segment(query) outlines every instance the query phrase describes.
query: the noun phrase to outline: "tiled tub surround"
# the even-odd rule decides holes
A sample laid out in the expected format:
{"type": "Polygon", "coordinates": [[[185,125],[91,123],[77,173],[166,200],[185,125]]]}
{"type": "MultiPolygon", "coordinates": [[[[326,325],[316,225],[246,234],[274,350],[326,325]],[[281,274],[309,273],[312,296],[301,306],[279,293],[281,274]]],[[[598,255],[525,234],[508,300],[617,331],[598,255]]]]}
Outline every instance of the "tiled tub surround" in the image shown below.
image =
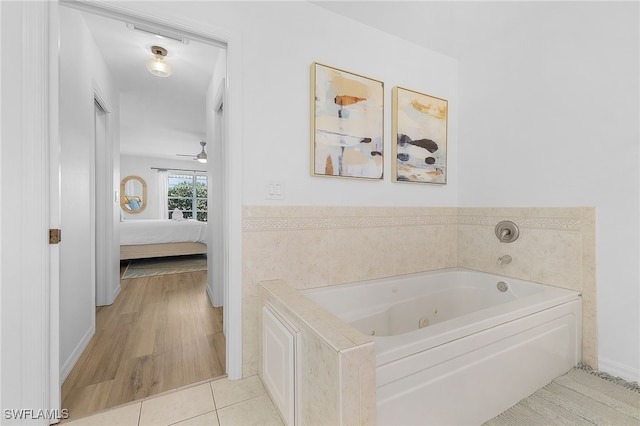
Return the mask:
{"type": "MultiPolygon", "coordinates": [[[[262,281],[258,286],[258,297],[260,310],[267,304],[290,324],[300,331],[300,355],[297,382],[300,386],[298,403],[298,413],[300,424],[365,425],[376,424],[376,373],[374,344],[371,338],[361,333],[316,304],[281,280],[262,281]]],[[[262,333],[258,333],[258,357],[262,360],[262,333]]],[[[259,315],[258,329],[262,330],[262,316],[259,315]]],[[[261,364],[257,367],[259,376],[263,378],[261,364]]]]}
{"type": "Polygon", "coordinates": [[[326,207],[300,207],[296,206],[276,207],[257,206],[243,208],[243,377],[257,373],[258,325],[257,282],[265,280],[282,279],[295,289],[301,289],[338,284],[457,266],[457,237],[456,208],[326,207]]]}
{"type": "Polygon", "coordinates": [[[597,366],[595,259],[595,208],[516,208],[378,207],[245,206],[243,210],[243,377],[257,374],[259,325],[257,283],[264,280],[282,279],[295,290],[426,271],[457,266],[581,291],[583,298],[583,361],[593,367],[597,366]],[[512,244],[500,243],[494,233],[495,224],[504,219],[513,220],[520,228],[520,238],[512,244]],[[513,256],[512,264],[497,266],[497,258],[506,254],[513,256]]]}
{"type": "Polygon", "coordinates": [[[458,213],[458,227],[457,250],[459,267],[502,275],[578,291],[582,294],[583,362],[597,369],[597,329],[595,235],[595,208],[576,208],[459,208],[458,213]],[[495,225],[502,220],[511,220],[520,227],[520,237],[512,243],[501,243],[494,234],[495,225]],[[500,265],[497,261],[498,257],[509,254],[513,260],[510,264],[500,265]]]}

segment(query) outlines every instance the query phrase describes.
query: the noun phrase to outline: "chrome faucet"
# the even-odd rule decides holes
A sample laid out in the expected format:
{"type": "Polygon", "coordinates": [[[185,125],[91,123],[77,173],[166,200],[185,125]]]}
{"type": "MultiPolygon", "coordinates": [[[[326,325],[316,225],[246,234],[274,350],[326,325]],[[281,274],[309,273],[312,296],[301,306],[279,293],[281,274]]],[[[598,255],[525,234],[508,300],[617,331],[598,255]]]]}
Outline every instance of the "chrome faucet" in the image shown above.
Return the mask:
{"type": "Polygon", "coordinates": [[[503,265],[511,263],[513,259],[512,258],[510,255],[504,255],[500,257],[497,260],[496,264],[499,265],[503,265]]]}

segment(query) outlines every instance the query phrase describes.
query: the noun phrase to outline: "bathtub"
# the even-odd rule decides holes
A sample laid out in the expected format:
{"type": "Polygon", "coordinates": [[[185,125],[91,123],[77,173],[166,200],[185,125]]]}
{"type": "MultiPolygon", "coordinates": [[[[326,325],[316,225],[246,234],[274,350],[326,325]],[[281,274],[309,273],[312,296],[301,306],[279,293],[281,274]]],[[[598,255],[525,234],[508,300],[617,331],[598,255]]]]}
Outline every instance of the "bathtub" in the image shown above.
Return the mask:
{"type": "Polygon", "coordinates": [[[572,368],[581,360],[581,298],[578,292],[501,276],[457,268],[306,290],[302,293],[355,328],[374,338],[376,358],[376,393],[378,424],[443,425],[476,425],[492,418],[572,368]]]}

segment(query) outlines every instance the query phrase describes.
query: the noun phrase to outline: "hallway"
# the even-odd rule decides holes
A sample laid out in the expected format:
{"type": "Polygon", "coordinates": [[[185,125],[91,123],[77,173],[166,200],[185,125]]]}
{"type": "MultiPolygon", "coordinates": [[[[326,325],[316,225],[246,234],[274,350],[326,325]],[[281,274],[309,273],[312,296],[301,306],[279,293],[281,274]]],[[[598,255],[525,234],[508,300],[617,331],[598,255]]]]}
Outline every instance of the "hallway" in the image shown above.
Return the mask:
{"type": "Polygon", "coordinates": [[[86,349],[62,386],[62,408],[68,409],[71,420],[105,409],[195,383],[225,375],[225,339],[222,329],[222,308],[213,308],[206,293],[206,271],[127,279],[121,279],[122,290],[113,305],[96,308],[96,332],[86,349]]]}

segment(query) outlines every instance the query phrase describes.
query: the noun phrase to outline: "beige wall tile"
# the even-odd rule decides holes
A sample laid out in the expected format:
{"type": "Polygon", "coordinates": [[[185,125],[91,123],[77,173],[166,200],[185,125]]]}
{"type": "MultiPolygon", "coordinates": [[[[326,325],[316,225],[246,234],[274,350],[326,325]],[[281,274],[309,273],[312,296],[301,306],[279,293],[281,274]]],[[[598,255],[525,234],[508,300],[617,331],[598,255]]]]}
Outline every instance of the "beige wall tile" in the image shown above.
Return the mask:
{"type": "MultiPolygon", "coordinates": [[[[505,207],[467,208],[444,207],[290,206],[246,206],[243,211],[247,219],[270,218],[271,222],[253,222],[243,236],[243,286],[245,298],[255,296],[257,281],[281,278],[296,288],[310,288],[458,266],[582,291],[583,296],[585,345],[593,341],[593,350],[585,351],[585,356],[594,359],[597,353],[595,282],[595,209],[586,207],[505,207]],[[504,219],[512,219],[520,226],[521,236],[516,242],[509,244],[500,243],[494,233],[495,224],[504,219]],[[514,260],[508,265],[497,265],[497,258],[508,253],[514,260]]],[[[248,318],[244,325],[250,338],[256,326],[248,318]]],[[[251,356],[245,357],[246,365],[253,371],[251,356]]]]}
{"type": "Polygon", "coordinates": [[[339,387],[339,370],[337,352],[331,349],[319,338],[312,332],[308,330],[301,330],[302,340],[301,351],[302,355],[301,376],[301,382],[300,408],[302,415],[301,424],[317,425],[324,424],[339,424],[339,403],[337,391],[339,387]]]}
{"type": "Polygon", "coordinates": [[[394,266],[391,260],[395,253],[395,248],[391,242],[396,229],[385,227],[375,227],[366,229],[359,233],[359,258],[361,274],[363,280],[390,276],[395,275],[394,266]]]}
{"type": "Polygon", "coordinates": [[[596,369],[598,365],[597,324],[597,308],[596,255],[596,212],[595,208],[581,208],[582,258],[582,283],[583,305],[583,362],[596,369]]]}
{"type": "Polygon", "coordinates": [[[319,217],[328,216],[331,207],[323,206],[243,206],[243,217],[254,218],[267,218],[290,217],[319,217]]]}
{"type": "Polygon", "coordinates": [[[330,272],[329,267],[329,234],[327,230],[301,230],[299,231],[285,231],[287,243],[286,254],[286,262],[288,267],[284,277],[291,286],[298,289],[309,288],[328,285],[330,272]]]}
{"type": "Polygon", "coordinates": [[[394,265],[393,275],[409,274],[421,271],[425,269],[429,253],[435,251],[435,247],[427,238],[427,232],[428,226],[401,226],[392,229],[391,241],[393,250],[392,257],[394,265]]]}
{"type": "Polygon", "coordinates": [[[329,229],[328,249],[329,259],[329,279],[328,281],[330,285],[358,281],[363,279],[362,265],[365,257],[364,248],[361,244],[363,235],[365,231],[362,229],[329,229]]]}
{"type": "Polygon", "coordinates": [[[251,297],[243,298],[243,365],[242,374],[244,378],[258,374],[257,373],[258,351],[258,336],[261,332],[258,328],[258,297],[251,297]]]}
{"type": "Polygon", "coordinates": [[[327,212],[328,216],[332,217],[349,216],[353,217],[380,216],[385,214],[387,207],[369,206],[330,206],[327,212]]]}
{"type": "Polygon", "coordinates": [[[543,217],[566,218],[580,218],[584,209],[580,207],[528,207],[529,216],[534,217],[543,217]]]}
{"type": "Polygon", "coordinates": [[[582,308],[583,312],[583,316],[582,320],[583,324],[582,336],[583,340],[583,362],[596,370],[598,366],[598,344],[597,339],[598,335],[597,330],[597,307],[595,295],[591,295],[591,296],[583,294],[583,304],[582,308]]]}
{"type": "Polygon", "coordinates": [[[425,252],[425,261],[420,272],[445,268],[457,267],[457,224],[448,224],[446,225],[434,225],[426,226],[421,234],[427,245],[425,252]]]}
{"type": "Polygon", "coordinates": [[[243,279],[243,297],[250,297],[256,295],[256,285],[258,281],[274,279],[283,279],[288,273],[287,244],[287,236],[285,232],[271,231],[264,232],[243,232],[243,279]]]}
{"type": "Polygon", "coordinates": [[[340,352],[340,370],[341,374],[340,391],[340,397],[342,410],[341,424],[349,425],[353,424],[366,425],[375,424],[376,414],[375,369],[375,351],[373,342],[369,344],[346,350],[340,352]]]}

